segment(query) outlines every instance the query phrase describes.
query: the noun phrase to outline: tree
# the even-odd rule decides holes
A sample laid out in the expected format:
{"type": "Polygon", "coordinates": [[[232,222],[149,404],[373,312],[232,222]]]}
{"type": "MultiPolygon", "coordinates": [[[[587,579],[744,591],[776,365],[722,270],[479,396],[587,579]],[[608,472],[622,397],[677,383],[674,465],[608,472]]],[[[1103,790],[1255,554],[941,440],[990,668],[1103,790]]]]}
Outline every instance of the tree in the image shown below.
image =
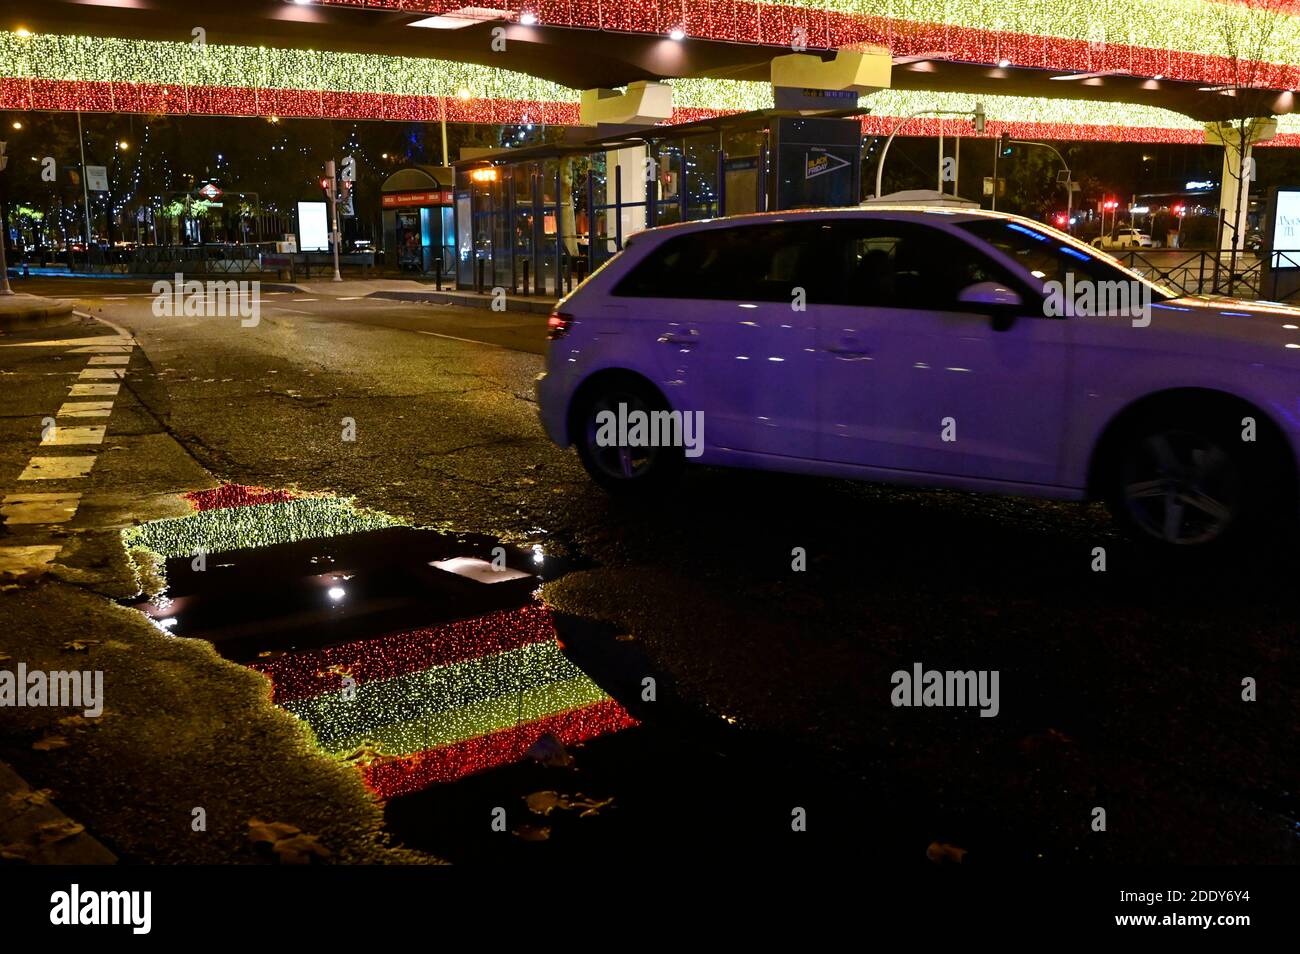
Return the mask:
{"type": "Polygon", "coordinates": [[[1236,161],[1228,161],[1229,175],[1235,184],[1235,199],[1232,210],[1226,210],[1232,221],[1224,223],[1231,231],[1229,294],[1237,269],[1238,254],[1243,245],[1242,199],[1252,175],[1251,163],[1246,162],[1253,137],[1255,124],[1259,118],[1271,116],[1275,67],[1270,59],[1274,51],[1274,38],[1279,25],[1293,6],[1293,0],[1241,0],[1235,3],[1213,4],[1213,21],[1228,64],[1228,79],[1219,91],[1228,102],[1225,112],[1227,119],[1221,126],[1225,148],[1235,153],[1236,161]]]}

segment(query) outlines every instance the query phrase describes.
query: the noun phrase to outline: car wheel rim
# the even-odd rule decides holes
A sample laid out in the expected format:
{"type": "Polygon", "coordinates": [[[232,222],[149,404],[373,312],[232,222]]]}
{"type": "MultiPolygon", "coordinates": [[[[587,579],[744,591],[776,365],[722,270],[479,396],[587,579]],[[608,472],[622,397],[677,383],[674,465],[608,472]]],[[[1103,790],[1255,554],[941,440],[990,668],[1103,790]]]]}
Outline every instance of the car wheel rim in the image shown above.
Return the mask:
{"type": "Polygon", "coordinates": [[[1172,545],[1194,545],[1208,543],[1220,537],[1236,519],[1239,502],[1239,475],[1230,456],[1222,446],[1200,435],[1179,431],[1165,431],[1146,436],[1135,447],[1127,460],[1123,480],[1123,499],[1130,515],[1146,534],[1172,545]]]}
{"type": "Polygon", "coordinates": [[[653,466],[659,449],[652,446],[601,445],[596,439],[600,428],[598,421],[602,412],[608,411],[618,418],[621,404],[629,415],[636,410],[649,414],[650,409],[644,400],[635,395],[617,393],[602,396],[592,403],[586,426],[586,444],[590,457],[604,474],[621,481],[631,481],[643,476],[653,466]]]}

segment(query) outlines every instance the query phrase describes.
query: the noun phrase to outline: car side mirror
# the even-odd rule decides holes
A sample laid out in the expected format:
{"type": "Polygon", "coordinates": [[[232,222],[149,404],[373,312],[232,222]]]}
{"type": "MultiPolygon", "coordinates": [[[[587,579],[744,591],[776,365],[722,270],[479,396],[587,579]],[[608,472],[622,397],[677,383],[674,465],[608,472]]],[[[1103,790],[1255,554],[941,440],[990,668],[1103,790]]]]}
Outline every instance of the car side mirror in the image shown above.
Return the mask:
{"type": "Polygon", "coordinates": [[[958,296],[958,301],[964,304],[983,305],[991,305],[1003,307],[1012,306],[1018,306],[1023,304],[1021,297],[1013,290],[997,282],[987,281],[970,285],[961,291],[958,296]]]}
{"type": "Polygon", "coordinates": [[[1023,305],[1023,300],[1017,292],[1000,283],[988,281],[973,284],[963,289],[958,295],[958,302],[964,305],[974,306],[970,310],[987,313],[991,317],[994,330],[1005,331],[1010,327],[1015,316],[1015,310],[1023,305]]]}

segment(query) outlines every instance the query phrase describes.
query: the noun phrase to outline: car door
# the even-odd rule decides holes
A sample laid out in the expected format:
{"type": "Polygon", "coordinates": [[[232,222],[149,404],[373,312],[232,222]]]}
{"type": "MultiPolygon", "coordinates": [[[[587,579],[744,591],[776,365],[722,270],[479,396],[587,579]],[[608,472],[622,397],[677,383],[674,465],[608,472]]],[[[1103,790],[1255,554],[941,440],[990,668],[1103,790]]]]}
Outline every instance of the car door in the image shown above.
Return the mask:
{"type": "Polygon", "coordinates": [[[821,455],[828,460],[893,471],[1030,484],[1052,484],[1057,478],[1063,438],[1067,364],[1067,322],[1043,316],[1042,301],[973,241],[941,227],[949,218],[935,215],[936,225],[918,220],[870,218],[843,220],[837,225],[836,259],[844,270],[843,295],[836,304],[819,309],[821,455]],[[1015,289],[1025,304],[1019,309],[962,302],[962,291],[976,285],[1015,289]]]}
{"type": "Polygon", "coordinates": [[[817,454],[816,329],[808,312],[797,307],[806,299],[801,282],[813,282],[817,258],[809,239],[817,226],[786,222],[760,222],[702,228],[668,240],[615,289],[615,296],[636,295],[629,306],[644,329],[639,338],[654,350],[660,381],[675,408],[703,411],[706,448],[810,458],[817,454]]]}

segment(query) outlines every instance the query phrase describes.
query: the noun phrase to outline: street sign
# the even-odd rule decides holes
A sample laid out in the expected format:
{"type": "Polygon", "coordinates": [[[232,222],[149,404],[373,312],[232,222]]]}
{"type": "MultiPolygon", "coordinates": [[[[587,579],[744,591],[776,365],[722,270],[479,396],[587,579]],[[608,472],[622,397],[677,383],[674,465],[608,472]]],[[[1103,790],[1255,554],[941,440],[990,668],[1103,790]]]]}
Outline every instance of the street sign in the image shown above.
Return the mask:
{"type": "Polygon", "coordinates": [[[994,191],[993,180],[992,176],[983,177],[983,195],[988,196],[992,196],[994,191]]]}
{"type": "Polygon", "coordinates": [[[344,157],[342,162],[340,174],[340,180],[347,182],[354,182],[356,179],[356,169],[355,158],[349,155],[344,157]]]}
{"type": "Polygon", "coordinates": [[[200,195],[209,200],[214,200],[223,194],[222,190],[213,183],[207,183],[201,187],[198,191],[200,195]]]}
{"type": "Polygon", "coordinates": [[[107,172],[106,166],[94,166],[88,165],[85,167],[87,188],[91,191],[98,192],[109,192],[107,172]]]}

